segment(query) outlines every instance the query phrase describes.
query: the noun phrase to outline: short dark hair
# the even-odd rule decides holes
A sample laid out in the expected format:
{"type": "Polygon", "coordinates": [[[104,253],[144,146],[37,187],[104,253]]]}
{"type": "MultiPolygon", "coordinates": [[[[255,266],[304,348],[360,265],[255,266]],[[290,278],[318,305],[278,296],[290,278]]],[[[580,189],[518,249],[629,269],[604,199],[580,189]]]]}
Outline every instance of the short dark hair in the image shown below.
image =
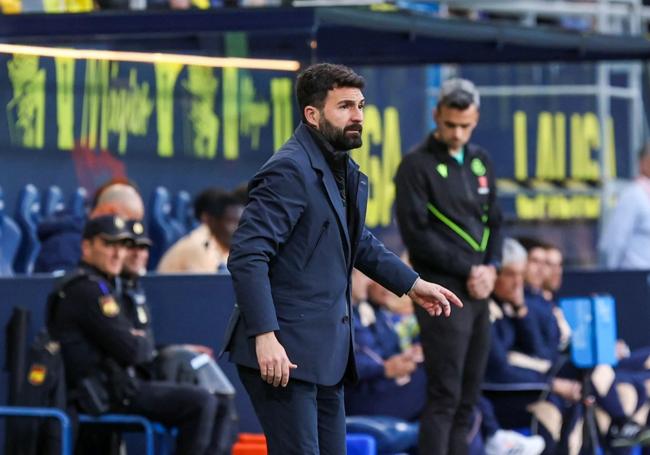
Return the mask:
{"type": "Polygon", "coordinates": [[[304,111],[305,107],[310,105],[319,109],[323,108],[325,100],[329,91],[341,87],[351,87],[361,89],[365,87],[365,79],[346,66],[328,63],[318,63],[310,66],[300,73],[297,78],[296,87],[296,95],[302,118],[304,120],[304,111]]]}
{"type": "Polygon", "coordinates": [[[520,237],[516,239],[526,250],[529,254],[532,249],[540,248],[545,250],[550,248],[553,246],[549,242],[543,241],[539,239],[530,237],[520,237]]]}
{"type": "Polygon", "coordinates": [[[202,191],[196,198],[194,202],[194,212],[196,219],[200,221],[203,214],[206,214],[217,218],[221,217],[227,208],[232,206],[243,205],[241,201],[231,193],[219,188],[213,187],[202,191]]]}
{"type": "Polygon", "coordinates": [[[473,83],[467,79],[453,78],[443,82],[440,89],[438,107],[442,106],[460,110],[464,110],[468,108],[472,105],[476,105],[477,109],[480,105],[480,97],[478,91],[473,83]]]}

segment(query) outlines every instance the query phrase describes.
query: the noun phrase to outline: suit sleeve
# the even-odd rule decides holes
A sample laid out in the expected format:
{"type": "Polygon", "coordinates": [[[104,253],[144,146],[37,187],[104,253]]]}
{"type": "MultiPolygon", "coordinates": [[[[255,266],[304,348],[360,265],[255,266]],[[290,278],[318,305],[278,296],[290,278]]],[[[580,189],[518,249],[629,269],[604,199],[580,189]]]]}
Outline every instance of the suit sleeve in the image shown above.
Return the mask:
{"type": "MultiPolygon", "coordinates": [[[[154,346],[147,337],[134,335],[130,332],[133,326],[120,307],[111,307],[121,309],[116,313],[103,311],[100,298],[112,298],[111,294],[105,294],[96,282],[86,280],[69,288],[67,292],[70,301],[75,303],[75,316],[82,331],[86,337],[116,360],[122,365],[128,366],[151,360],[153,353],[154,346]]],[[[119,305],[116,301],[114,305],[119,305]]]]}
{"type": "Polygon", "coordinates": [[[355,267],[372,279],[380,284],[395,294],[399,296],[403,295],[409,291],[418,277],[418,274],[400,260],[394,253],[389,250],[364,226],[358,247],[358,253],[355,262],[355,267]]]}
{"type": "Polygon", "coordinates": [[[279,250],[288,239],[306,207],[304,177],[296,163],[288,158],[272,160],[252,179],[249,190],[249,201],[244,211],[238,228],[234,235],[228,262],[228,268],[232,276],[236,299],[242,314],[248,336],[279,330],[271,289],[269,274],[269,267],[279,250]]]}
{"type": "Polygon", "coordinates": [[[396,190],[396,217],[401,235],[411,257],[427,263],[437,270],[444,270],[449,273],[463,277],[467,277],[473,264],[466,258],[454,249],[449,247],[449,240],[444,237],[430,226],[427,205],[431,199],[427,192],[426,177],[423,170],[419,168],[414,160],[407,156],[400,165],[395,178],[396,190]]]}

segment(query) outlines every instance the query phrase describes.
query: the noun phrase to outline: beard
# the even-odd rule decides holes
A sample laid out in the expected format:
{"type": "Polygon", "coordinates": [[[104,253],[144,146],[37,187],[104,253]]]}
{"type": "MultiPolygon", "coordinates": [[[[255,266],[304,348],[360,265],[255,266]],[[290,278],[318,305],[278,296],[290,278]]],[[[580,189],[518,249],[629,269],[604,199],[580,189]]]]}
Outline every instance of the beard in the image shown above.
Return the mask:
{"type": "Polygon", "coordinates": [[[326,119],[324,115],[322,115],[319,124],[319,130],[326,140],[332,145],[335,150],[347,150],[359,148],[362,144],[362,135],[361,137],[362,128],[362,124],[352,124],[342,129],[334,126],[326,119]],[[349,136],[346,133],[352,131],[357,131],[358,135],[349,136]]]}

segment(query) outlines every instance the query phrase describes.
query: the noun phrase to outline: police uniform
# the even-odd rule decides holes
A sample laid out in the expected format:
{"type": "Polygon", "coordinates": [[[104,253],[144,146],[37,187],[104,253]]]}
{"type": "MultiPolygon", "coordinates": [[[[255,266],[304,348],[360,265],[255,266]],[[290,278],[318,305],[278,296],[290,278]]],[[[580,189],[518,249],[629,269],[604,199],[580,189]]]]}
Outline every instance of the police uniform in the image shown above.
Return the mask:
{"type": "MultiPolygon", "coordinates": [[[[143,380],[135,370],[134,366],[152,359],[154,348],[151,338],[133,333],[135,328],[115,292],[115,280],[90,264],[81,261],[77,272],[78,276],[61,290],[56,307],[52,309],[49,329],[52,336],[60,341],[62,349],[69,395],[78,400],[76,404],[80,405],[84,390],[90,387],[102,386],[109,397],[107,411],[138,414],[178,429],[176,454],[213,454],[213,427],[217,406],[216,399],[206,391],[198,387],[143,380]]],[[[90,239],[100,236],[109,241],[119,241],[131,239],[131,235],[120,218],[112,216],[102,216],[88,221],[84,230],[84,239],[90,239]]]]}

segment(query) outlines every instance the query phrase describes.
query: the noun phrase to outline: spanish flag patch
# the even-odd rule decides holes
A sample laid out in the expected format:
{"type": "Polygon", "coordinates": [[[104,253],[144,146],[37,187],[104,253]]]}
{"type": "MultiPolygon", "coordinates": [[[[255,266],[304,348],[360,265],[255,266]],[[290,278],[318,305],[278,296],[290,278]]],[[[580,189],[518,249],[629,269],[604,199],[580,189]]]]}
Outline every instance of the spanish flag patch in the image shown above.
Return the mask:
{"type": "Polygon", "coordinates": [[[45,381],[47,374],[47,369],[44,365],[40,364],[33,364],[30,369],[28,375],[28,382],[35,386],[40,386],[45,381]]]}
{"type": "Polygon", "coordinates": [[[105,316],[110,318],[114,317],[118,315],[120,311],[120,307],[115,300],[112,295],[105,295],[100,297],[99,298],[99,302],[100,308],[102,312],[105,316]]]}

